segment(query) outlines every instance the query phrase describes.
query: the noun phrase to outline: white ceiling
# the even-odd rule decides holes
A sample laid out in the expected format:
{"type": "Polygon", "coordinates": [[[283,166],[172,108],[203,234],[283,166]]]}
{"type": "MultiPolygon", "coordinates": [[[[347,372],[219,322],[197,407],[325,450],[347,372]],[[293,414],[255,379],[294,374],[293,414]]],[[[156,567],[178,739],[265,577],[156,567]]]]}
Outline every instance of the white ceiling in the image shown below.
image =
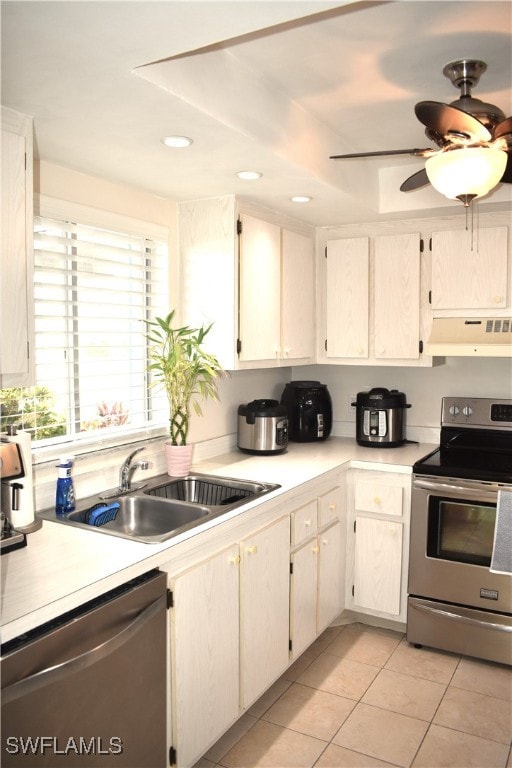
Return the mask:
{"type": "MultiPolygon", "coordinates": [[[[488,1],[402,0],[398,2],[329,2],[322,0],[206,0],[113,0],[109,1],[11,0],[2,3],[2,104],[34,116],[36,152],[42,159],[178,200],[235,193],[318,226],[391,217],[460,210],[460,204],[445,200],[430,188],[408,193],[398,192],[401,181],[422,167],[422,160],[413,157],[338,161],[329,160],[329,154],[432,146],[414,114],[414,103],[423,100],[453,102],[460,94],[442,74],[444,64],[460,58],[479,58],[489,66],[472,95],[498,105],[508,115],[512,114],[512,3],[488,1]],[[160,143],[162,135],[185,134],[195,141],[187,150],[169,150],[160,143]],[[258,182],[240,182],[234,175],[238,169],[257,169],[264,174],[258,182]],[[292,194],[312,195],[312,203],[299,206],[288,201],[292,194]]],[[[489,196],[489,205],[503,205],[510,200],[511,185],[502,185],[489,196]]]]}

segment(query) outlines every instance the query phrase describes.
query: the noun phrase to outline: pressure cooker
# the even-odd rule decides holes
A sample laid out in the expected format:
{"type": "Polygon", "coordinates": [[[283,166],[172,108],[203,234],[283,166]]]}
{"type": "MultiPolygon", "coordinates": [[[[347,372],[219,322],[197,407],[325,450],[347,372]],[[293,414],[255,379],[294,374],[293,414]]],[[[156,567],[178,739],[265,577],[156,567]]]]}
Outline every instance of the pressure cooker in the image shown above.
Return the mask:
{"type": "Polygon", "coordinates": [[[286,408],[276,400],[268,399],[256,399],[247,404],[243,404],[238,407],[238,446],[240,450],[253,454],[277,454],[282,453],[286,450],[288,443],[288,417],[286,408]]]}
{"type": "Polygon", "coordinates": [[[357,394],[356,402],[351,405],[356,407],[356,440],[359,445],[370,447],[398,447],[406,442],[405,431],[405,409],[412,407],[406,401],[406,395],[398,390],[389,390],[385,388],[373,388],[368,392],[361,392],[357,394]]]}

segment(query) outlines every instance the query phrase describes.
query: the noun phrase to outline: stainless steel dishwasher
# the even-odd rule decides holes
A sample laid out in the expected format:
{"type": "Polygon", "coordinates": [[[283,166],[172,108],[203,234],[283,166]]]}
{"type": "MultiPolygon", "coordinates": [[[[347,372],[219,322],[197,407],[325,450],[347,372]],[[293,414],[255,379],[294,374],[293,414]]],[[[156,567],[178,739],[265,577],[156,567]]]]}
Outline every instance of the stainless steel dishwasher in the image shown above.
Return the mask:
{"type": "Polygon", "coordinates": [[[166,574],[154,570],[21,637],[2,645],[1,672],[2,700],[2,742],[1,765],[6,766],[48,766],[52,768],[77,766],[147,768],[162,768],[168,764],[166,757],[166,574]]]}

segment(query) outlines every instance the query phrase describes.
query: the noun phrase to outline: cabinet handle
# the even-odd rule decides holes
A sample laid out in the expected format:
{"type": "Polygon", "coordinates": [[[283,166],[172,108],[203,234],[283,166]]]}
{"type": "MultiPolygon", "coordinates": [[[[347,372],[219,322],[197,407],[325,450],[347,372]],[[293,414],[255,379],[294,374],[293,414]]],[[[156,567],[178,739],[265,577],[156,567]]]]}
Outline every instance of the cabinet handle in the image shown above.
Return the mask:
{"type": "Polygon", "coordinates": [[[307,519],[309,520],[305,520],[305,527],[310,527],[311,525],[311,519],[307,519]]]}
{"type": "Polygon", "coordinates": [[[250,554],[256,554],[257,552],[257,546],[255,545],[253,545],[247,548],[247,552],[250,554]]]}
{"type": "Polygon", "coordinates": [[[317,554],[320,550],[319,546],[317,545],[316,545],[312,547],[312,553],[317,554]]]}
{"type": "Polygon", "coordinates": [[[334,511],[336,509],[336,505],[335,503],[331,503],[330,505],[329,503],[329,509],[330,511],[334,511]]]}
{"type": "Polygon", "coordinates": [[[376,505],[380,505],[382,502],[381,498],[377,496],[375,497],[374,498],[374,502],[376,505]]]}
{"type": "Polygon", "coordinates": [[[234,556],[230,557],[229,562],[232,564],[238,565],[240,563],[240,559],[241,559],[239,555],[234,556]]]}
{"type": "Polygon", "coordinates": [[[493,300],[495,304],[499,304],[503,302],[503,297],[501,296],[495,296],[493,300]]]}
{"type": "Polygon", "coordinates": [[[322,544],[324,545],[328,545],[329,541],[327,538],[323,538],[322,540],[322,544]]]}

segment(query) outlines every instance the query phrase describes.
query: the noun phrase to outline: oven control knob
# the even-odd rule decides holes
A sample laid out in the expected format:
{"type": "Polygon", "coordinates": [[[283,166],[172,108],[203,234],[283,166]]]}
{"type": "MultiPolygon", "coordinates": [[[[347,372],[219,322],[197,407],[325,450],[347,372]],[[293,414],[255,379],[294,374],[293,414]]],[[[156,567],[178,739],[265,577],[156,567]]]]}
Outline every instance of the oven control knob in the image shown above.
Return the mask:
{"type": "Polygon", "coordinates": [[[459,413],[459,407],[456,405],[451,405],[449,409],[449,413],[453,416],[457,416],[459,413]]]}
{"type": "Polygon", "coordinates": [[[463,408],[463,412],[464,416],[468,417],[472,416],[473,412],[473,409],[468,405],[463,408]]]}

